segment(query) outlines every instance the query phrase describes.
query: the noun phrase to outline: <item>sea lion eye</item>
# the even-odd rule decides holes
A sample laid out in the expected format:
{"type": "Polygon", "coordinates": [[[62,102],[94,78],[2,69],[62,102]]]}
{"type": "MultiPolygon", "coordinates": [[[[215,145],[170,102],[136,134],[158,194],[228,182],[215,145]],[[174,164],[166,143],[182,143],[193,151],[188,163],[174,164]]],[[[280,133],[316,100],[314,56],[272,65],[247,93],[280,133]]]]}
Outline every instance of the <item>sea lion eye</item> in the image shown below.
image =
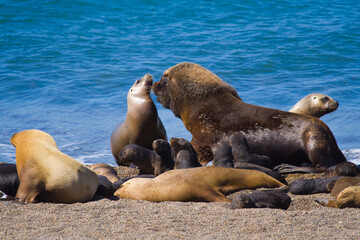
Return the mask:
{"type": "Polygon", "coordinates": [[[329,100],[329,98],[327,97],[325,97],[321,99],[324,103],[325,102],[329,100]]]}
{"type": "Polygon", "coordinates": [[[316,99],[316,97],[312,98],[315,99],[316,99]]]}
{"type": "Polygon", "coordinates": [[[138,80],[134,83],[138,84],[140,81],[141,80],[138,80]]]}

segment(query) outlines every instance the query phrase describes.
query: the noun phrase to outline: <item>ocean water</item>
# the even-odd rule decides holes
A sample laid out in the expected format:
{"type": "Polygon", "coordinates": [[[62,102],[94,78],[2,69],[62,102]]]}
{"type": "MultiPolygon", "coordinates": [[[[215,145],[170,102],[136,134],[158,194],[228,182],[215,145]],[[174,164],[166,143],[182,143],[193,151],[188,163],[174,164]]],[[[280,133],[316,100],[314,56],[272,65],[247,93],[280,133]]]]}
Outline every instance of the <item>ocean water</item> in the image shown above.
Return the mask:
{"type": "MultiPolygon", "coordinates": [[[[321,118],[335,135],[339,146],[349,160],[360,164],[360,52],[360,2],[356,0],[311,0],[297,1],[285,0],[263,1],[144,1],[137,0],[129,1],[82,0],[24,1],[1,0],[0,7],[0,161],[15,163],[15,150],[9,141],[14,133],[27,129],[40,129],[52,135],[63,152],[84,163],[103,162],[116,165],[110,151],[110,135],[115,126],[125,118],[127,108],[126,99],[127,92],[134,81],[149,72],[157,82],[166,69],[180,62],[188,61],[198,63],[212,71],[235,88],[244,101],[262,106],[287,110],[303,97],[310,93],[319,92],[329,95],[340,103],[338,110],[321,118]]],[[[183,137],[190,140],[191,135],[170,111],[155,103],[169,137],[183,137]]],[[[151,95],[156,103],[156,96],[151,95]]]]}

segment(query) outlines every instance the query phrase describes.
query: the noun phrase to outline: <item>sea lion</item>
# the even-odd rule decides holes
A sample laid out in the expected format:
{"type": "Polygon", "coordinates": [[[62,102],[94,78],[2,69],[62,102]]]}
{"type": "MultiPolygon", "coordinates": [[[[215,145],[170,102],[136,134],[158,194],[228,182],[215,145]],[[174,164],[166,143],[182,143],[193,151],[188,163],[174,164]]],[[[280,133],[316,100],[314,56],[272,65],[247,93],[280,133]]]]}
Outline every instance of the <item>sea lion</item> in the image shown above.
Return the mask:
{"type": "Polygon", "coordinates": [[[254,170],[245,170],[216,167],[197,167],[199,168],[179,169],[171,170],[160,175],[153,179],[134,178],[121,185],[114,195],[120,198],[125,198],[139,200],[144,200],[156,202],[167,201],[186,201],[231,202],[225,195],[244,189],[254,189],[262,187],[266,187],[273,188],[285,186],[285,185],[264,173],[254,170]]]}
{"type": "MultiPolygon", "coordinates": [[[[98,175],[98,187],[95,193],[95,196],[106,197],[104,198],[109,198],[113,197],[114,192],[117,190],[114,185],[108,178],[103,175],[98,175]]],[[[94,198],[93,199],[94,201],[94,198]]]]}
{"type": "Polygon", "coordinates": [[[84,165],[58,150],[55,140],[50,135],[42,131],[34,130],[27,130],[14,134],[11,139],[11,143],[16,149],[16,162],[17,172],[20,180],[20,184],[17,192],[16,197],[20,202],[31,203],[35,200],[49,202],[66,203],[83,202],[90,201],[94,195],[98,187],[98,179],[96,173],[84,165]]]}
{"type": "Polygon", "coordinates": [[[347,207],[360,207],[360,198],[359,193],[360,181],[360,177],[342,177],[337,180],[337,181],[330,194],[330,198],[329,199],[321,198],[315,200],[323,206],[332,207],[342,208],[347,207]]]}
{"type": "Polygon", "coordinates": [[[289,192],[296,195],[314,194],[317,193],[330,193],[335,185],[337,181],[340,177],[339,176],[335,176],[335,177],[326,178],[310,179],[297,179],[290,183],[289,188],[289,192]]]}
{"type": "Polygon", "coordinates": [[[245,208],[274,208],[287,210],[290,205],[292,199],[284,191],[280,190],[266,190],[264,191],[256,191],[249,194],[240,193],[232,200],[230,208],[232,209],[245,208]]]}
{"type": "Polygon", "coordinates": [[[231,146],[227,143],[223,141],[219,141],[219,142],[213,145],[212,147],[212,151],[214,158],[212,162],[213,166],[222,167],[234,168],[234,159],[232,154],[232,150],[231,146]]]}
{"type": "Polygon", "coordinates": [[[336,165],[329,167],[324,174],[324,177],[341,176],[347,176],[351,177],[360,176],[360,168],[355,164],[351,162],[343,162],[336,165]]]}
{"type": "Polygon", "coordinates": [[[123,178],[121,178],[117,181],[112,184],[115,190],[115,191],[123,184],[129,180],[135,178],[155,178],[155,175],[151,174],[139,174],[141,175],[134,176],[123,178]]]}
{"type": "Polygon", "coordinates": [[[290,109],[289,112],[301,114],[304,114],[312,116],[319,118],[325,115],[334,111],[338,108],[339,105],[337,101],[326,95],[319,93],[311,93],[303,98],[290,109]]]}
{"type": "MultiPolygon", "coordinates": [[[[231,147],[227,142],[221,141],[220,142],[212,146],[212,149],[214,158],[212,162],[213,166],[222,167],[230,167],[230,168],[234,167],[232,151],[231,147]]],[[[237,162],[237,164],[235,168],[240,169],[248,169],[260,171],[270,176],[287,185],[287,181],[286,180],[281,174],[270,169],[259,165],[250,163],[242,162],[237,162]]]]}
{"type": "Polygon", "coordinates": [[[152,162],[152,164],[154,168],[154,175],[157,176],[167,171],[174,169],[174,163],[171,146],[170,145],[166,140],[160,139],[154,140],[152,145],[155,153],[156,153],[156,157],[154,162],[152,162]]]}
{"type": "Polygon", "coordinates": [[[118,155],[127,144],[136,144],[148,149],[152,149],[152,144],[154,140],[159,139],[167,140],[166,131],[160,119],[155,105],[150,96],[153,80],[151,74],[145,74],[141,79],[136,81],[130,89],[127,96],[127,111],[125,121],[117,125],[113,131],[111,137],[111,151],[118,165],[130,166],[130,163],[120,161],[118,155]]]}
{"type": "Polygon", "coordinates": [[[91,165],[88,167],[98,175],[101,175],[106,177],[109,181],[113,183],[117,181],[119,178],[115,169],[109,165],[104,163],[98,163],[91,165]]]}
{"type": "Polygon", "coordinates": [[[271,169],[274,167],[271,160],[268,156],[255,154],[250,149],[246,139],[244,135],[240,132],[236,132],[232,134],[231,134],[229,138],[229,143],[231,147],[232,151],[232,154],[234,158],[234,167],[238,167],[238,163],[242,163],[242,162],[255,164],[271,169]]]}
{"type": "Polygon", "coordinates": [[[18,189],[20,183],[19,178],[17,173],[16,164],[13,164],[3,163],[1,164],[0,165],[0,191],[4,192],[7,195],[11,196],[15,196],[18,189]]]}
{"type": "Polygon", "coordinates": [[[172,137],[170,140],[170,144],[174,153],[175,159],[175,164],[174,169],[183,169],[196,167],[200,167],[201,165],[198,161],[197,155],[195,150],[191,144],[190,142],[183,138],[178,138],[172,137]]]}
{"type": "Polygon", "coordinates": [[[304,162],[310,162],[314,168],[325,171],[327,167],[346,161],[345,157],[340,150],[332,133],[326,124],[317,118],[253,105],[243,102],[233,88],[207,69],[197,64],[191,63],[180,63],[166,70],[159,81],[154,83],[153,90],[157,96],[157,100],[166,108],[171,109],[174,114],[182,120],[186,128],[191,132],[193,137],[191,143],[196,151],[200,162],[204,165],[212,159],[211,146],[235,132],[241,132],[245,137],[252,152],[259,155],[265,155],[271,158],[274,166],[284,163],[298,165],[304,162]]]}
{"type": "Polygon", "coordinates": [[[119,160],[122,162],[127,162],[131,163],[135,165],[139,168],[141,174],[153,174],[158,175],[166,171],[170,170],[174,168],[174,162],[172,158],[171,148],[169,144],[165,140],[161,139],[156,139],[158,140],[153,141],[152,147],[153,145],[154,150],[150,150],[135,144],[130,144],[124,147],[122,151],[119,155],[119,160]]]}

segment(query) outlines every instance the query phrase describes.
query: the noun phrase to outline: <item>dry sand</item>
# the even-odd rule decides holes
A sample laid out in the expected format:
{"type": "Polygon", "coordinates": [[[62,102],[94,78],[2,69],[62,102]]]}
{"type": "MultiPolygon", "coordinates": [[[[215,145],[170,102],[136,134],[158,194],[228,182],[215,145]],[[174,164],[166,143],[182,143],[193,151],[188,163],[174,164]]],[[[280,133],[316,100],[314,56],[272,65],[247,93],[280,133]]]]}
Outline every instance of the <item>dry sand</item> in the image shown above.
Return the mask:
{"type": "MultiPolygon", "coordinates": [[[[0,201],[0,239],[360,239],[360,233],[360,209],[336,209],[323,207],[316,203],[313,199],[329,196],[325,194],[319,194],[302,196],[289,194],[293,201],[288,210],[268,209],[239,209],[233,210],[229,208],[230,204],[224,203],[166,202],[157,203],[124,199],[116,200],[103,199],[86,203],[64,204],[41,203],[27,204],[21,204],[9,201],[0,201]]],[[[287,176],[288,182],[300,178],[313,178],[321,176],[314,174],[307,175],[299,174],[294,174],[287,176]]],[[[135,169],[117,168],[120,177],[136,174],[135,169]]]]}

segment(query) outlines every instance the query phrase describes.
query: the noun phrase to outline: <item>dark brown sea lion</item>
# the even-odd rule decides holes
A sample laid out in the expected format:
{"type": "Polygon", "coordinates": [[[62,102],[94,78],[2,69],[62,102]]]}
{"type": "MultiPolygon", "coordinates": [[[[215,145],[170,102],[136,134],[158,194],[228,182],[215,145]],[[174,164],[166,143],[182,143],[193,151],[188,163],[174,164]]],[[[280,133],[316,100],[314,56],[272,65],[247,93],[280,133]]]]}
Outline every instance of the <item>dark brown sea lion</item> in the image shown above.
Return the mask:
{"type": "Polygon", "coordinates": [[[311,179],[298,179],[293,181],[289,186],[289,192],[293,194],[302,195],[308,194],[323,193],[330,193],[335,185],[337,181],[340,177],[336,176],[336,177],[325,178],[311,179]]]}
{"type": "MultiPolygon", "coordinates": [[[[232,151],[231,146],[227,143],[223,141],[220,141],[220,142],[212,146],[212,149],[214,158],[212,162],[213,166],[222,167],[230,167],[230,168],[234,167],[232,151]]],[[[287,182],[283,176],[279,173],[268,168],[255,164],[243,162],[237,162],[236,168],[241,169],[248,169],[260,171],[265,173],[281,182],[285,184],[287,184],[287,182]]]]}
{"type": "Polygon", "coordinates": [[[293,106],[289,111],[290,112],[301,114],[304,114],[312,116],[319,118],[325,115],[334,111],[338,108],[339,105],[337,101],[326,95],[319,93],[313,93],[306,96],[293,106]]]}
{"type": "Polygon", "coordinates": [[[343,162],[336,165],[329,167],[326,171],[324,175],[324,177],[341,176],[347,176],[351,177],[360,176],[360,168],[355,164],[351,162],[343,162]]]}
{"type": "Polygon", "coordinates": [[[150,174],[159,175],[164,172],[174,169],[174,162],[172,158],[171,148],[169,144],[165,140],[161,139],[156,139],[158,140],[153,141],[153,146],[154,150],[150,150],[135,144],[130,144],[124,147],[118,158],[121,162],[127,162],[132,163],[138,167],[141,174],[150,174]]]}
{"type": "Polygon", "coordinates": [[[254,189],[262,187],[276,188],[286,186],[264,173],[254,170],[248,170],[214,167],[197,167],[199,168],[179,169],[171,170],[160,175],[153,179],[134,178],[121,185],[114,195],[120,198],[126,198],[131,199],[152,201],[156,202],[167,201],[186,201],[231,202],[225,195],[244,189],[254,189]]]}
{"type": "Polygon", "coordinates": [[[274,167],[271,160],[268,156],[255,154],[250,149],[246,139],[244,135],[240,132],[236,132],[232,134],[231,134],[229,138],[229,143],[231,147],[232,151],[232,154],[234,158],[234,167],[237,167],[238,163],[242,163],[242,162],[255,164],[271,169],[274,167]]]}
{"type": "Polygon", "coordinates": [[[195,150],[191,144],[191,143],[186,140],[182,138],[178,138],[172,137],[170,140],[170,144],[173,150],[175,158],[175,164],[174,169],[183,169],[196,167],[200,167],[201,165],[198,161],[197,155],[195,150]]]}
{"type": "Polygon", "coordinates": [[[3,163],[1,164],[0,165],[0,191],[4,192],[6,195],[15,196],[18,189],[20,183],[19,178],[17,173],[16,164],[3,163]]]}
{"type": "Polygon", "coordinates": [[[171,109],[175,116],[181,118],[186,128],[192,133],[193,137],[191,142],[197,153],[200,163],[205,164],[213,158],[211,150],[211,146],[235,132],[241,132],[246,138],[252,153],[270,156],[274,166],[284,163],[298,165],[304,162],[310,162],[314,168],[325,171],[327,167],[346,161],[336,142],[335,138],[327,125],[317,118],[306,115],[297,114],[248,104],[242,101],[234,89],[210,71],[194,63],[180,63],[165,71],[159,82],[154,83],[153,89],[159,102],[166,108],[171,109]]]}
{"type": "Polygon", "coordinates": [[[48,202],[66,203],[83,202],[90,201],[94,195],[98,187],[98,178],[95,172],[94,172],[84,165],[63,153],[58,149],[55,140],[48,134],[39,130],[27,130],[14,134],[11,139],[11,143],[16,149],[16,163],[18,175],[20,180],[20,184],[16,196],[21,202],[30,203],[36,200],[48,202]]]}
{"type": "Polygon", "coordinates": [[[230,208],[232,209],[245,208],[274,208],[287,210],[290,205],[292,199],[284,191],[280,190],[267,190],[265,191],[256,191],[249,194],[240,193],[232,200],[230,208]]]}
{"type": "Polygon", "coordinates": [[[129,162],[120,162],[118,155],[127,144],[136,144],[145,148],[152,149],[152,144],[154,140],[159,139],[167,140],[166,131],[160,119],[155,105],[150,96],[153,80],[151,74],[146,74],[141,79],[136,81],[129,91],[127,97],[127,111],[125,121],[117,125],[113,131],[111,137],[111,151],[118,165],[130,166],[129,162]]]}

